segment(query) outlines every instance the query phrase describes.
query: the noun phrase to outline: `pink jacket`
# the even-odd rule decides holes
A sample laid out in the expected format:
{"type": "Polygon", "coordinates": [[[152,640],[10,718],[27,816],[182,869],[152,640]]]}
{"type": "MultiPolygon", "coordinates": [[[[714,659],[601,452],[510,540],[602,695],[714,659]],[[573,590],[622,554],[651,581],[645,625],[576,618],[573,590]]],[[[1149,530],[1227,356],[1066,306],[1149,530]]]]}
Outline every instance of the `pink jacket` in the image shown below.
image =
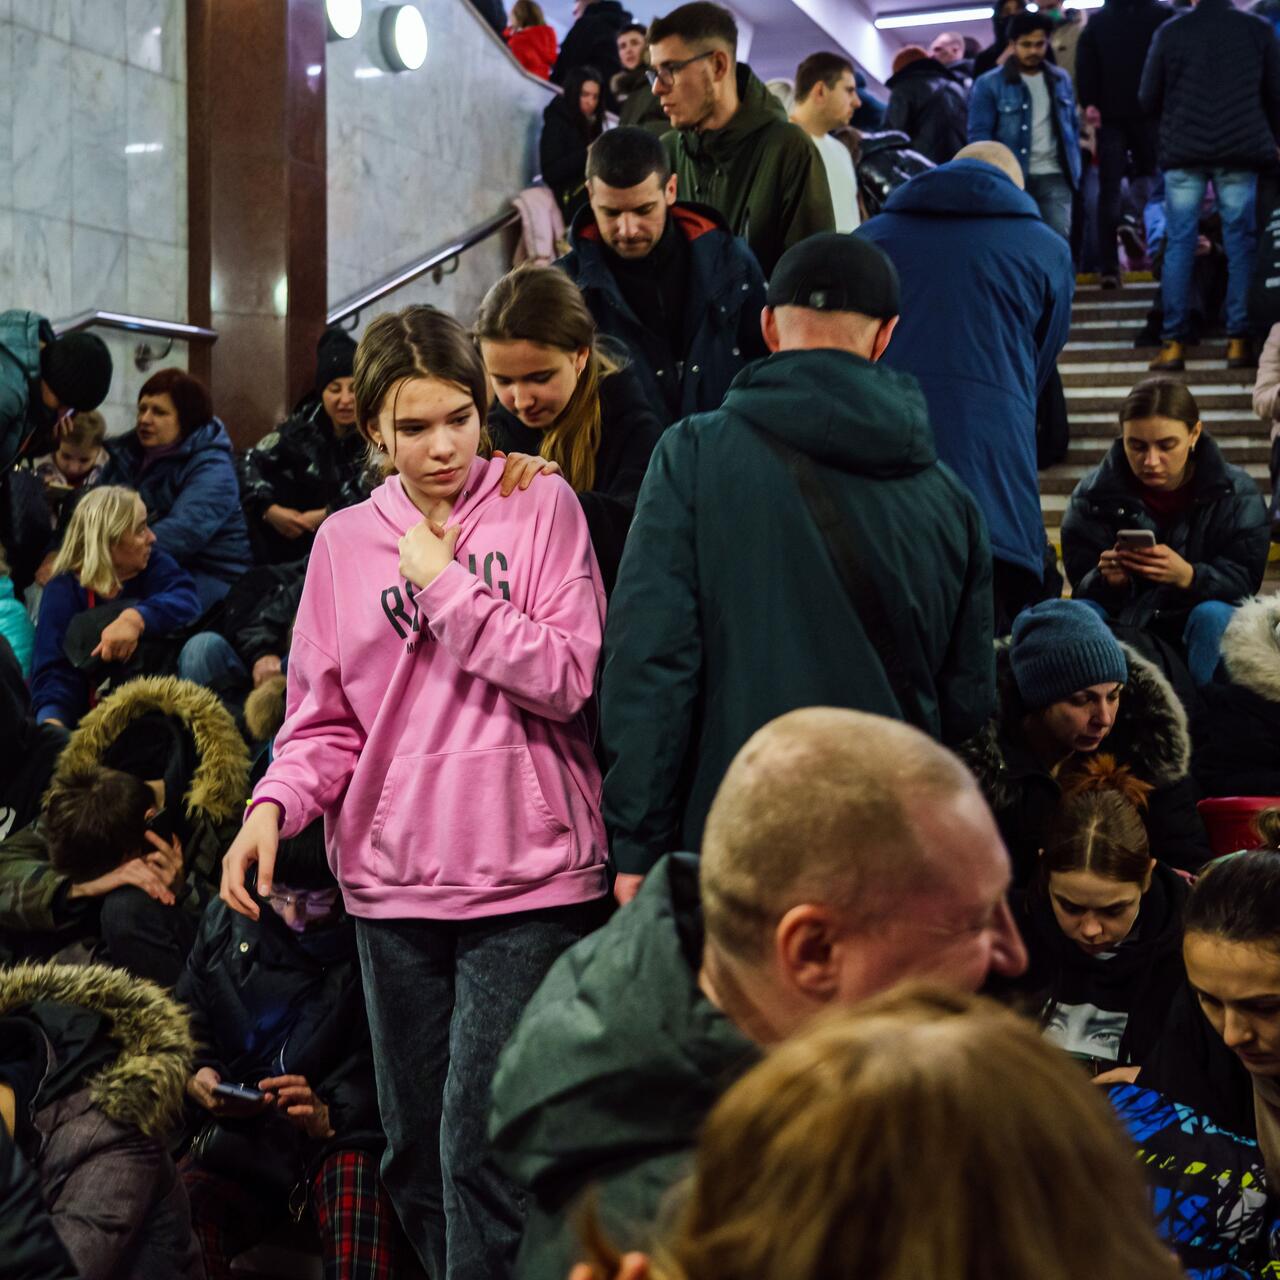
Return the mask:
{"type": "Polygon", "coordinates": [[[292,836],[323,813],[329,857],[353,915],[378,918],[468,919],[588,901],[606,893],[606,840],[599,807],[602,780],[592,751],[590,714],[606,604],[579,499],[559,477],[538,477],[527,491],[502,500],[497,490],[504,463],[477,459],[449,523],[461,526],[453,563],[421,592],[398,577],[398,538],[422,518],[395,476],[362,504],[336,513],[322,525],[312,550],[289,658],[286,720],[276,739],[274,760],[253,795],[283,805],[282,836],[292,836]]]}

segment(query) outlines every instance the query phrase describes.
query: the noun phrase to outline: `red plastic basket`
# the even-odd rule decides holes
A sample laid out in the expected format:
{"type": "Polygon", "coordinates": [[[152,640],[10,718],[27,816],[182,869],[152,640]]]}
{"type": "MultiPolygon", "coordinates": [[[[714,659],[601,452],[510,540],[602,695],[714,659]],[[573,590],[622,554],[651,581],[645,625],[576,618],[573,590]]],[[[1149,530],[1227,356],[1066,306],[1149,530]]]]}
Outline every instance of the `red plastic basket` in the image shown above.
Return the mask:
{"type": "Polygon", "coordinates": [[[1260,841],[1255,825],[1255,817],[1265,809],[1280,806],[1280,797],[1217,797],[1199,801],[1198,808],[1206,827],[1214,855],[1219,856],[1259,846],[1260,841]]]}

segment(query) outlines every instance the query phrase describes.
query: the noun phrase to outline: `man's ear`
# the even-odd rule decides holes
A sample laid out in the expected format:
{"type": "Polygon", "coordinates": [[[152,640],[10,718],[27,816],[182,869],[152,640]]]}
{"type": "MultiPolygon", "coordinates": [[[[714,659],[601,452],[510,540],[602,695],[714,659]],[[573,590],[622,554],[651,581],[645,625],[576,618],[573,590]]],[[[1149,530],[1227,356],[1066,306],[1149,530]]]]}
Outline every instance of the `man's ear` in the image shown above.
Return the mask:
{"type": "Polygon", "coordinates": [[[777,924],[774,934],[776,963],[782,979],[788,989],[814,1004],[826,1004],[835,997],[840,987],[838,944],[840,933],[837,922],[826,908],[813,904],[802,904],[788,910],[777,924]]]}
{"type": "Polygon", "coordinates": [[[711,62],[714,79],[718,81],[734,74],[734,62],[730,55],[724,50],[718,49],[714,52],[711,62]]]}
{"type": "Polygon", "coordinates": [[[673,173],[668,180],[665,187],[664,192],[665,203],[670,206],[676,202],[678,187],[678,175],[673,173]]]}
{"type": "Polygon", "coordinates": [[[770,352],[777,352],[781,345],[775,309],[767,306],[761,312],[761,328],[763,339],[770,352]]]}
{"type": "Polygon", "coordinates": [[[875,337],[871,358],[873,362],[879,360],[887,348],[899,320],[899,316],[895,316],[882,323],[875,337]]]}

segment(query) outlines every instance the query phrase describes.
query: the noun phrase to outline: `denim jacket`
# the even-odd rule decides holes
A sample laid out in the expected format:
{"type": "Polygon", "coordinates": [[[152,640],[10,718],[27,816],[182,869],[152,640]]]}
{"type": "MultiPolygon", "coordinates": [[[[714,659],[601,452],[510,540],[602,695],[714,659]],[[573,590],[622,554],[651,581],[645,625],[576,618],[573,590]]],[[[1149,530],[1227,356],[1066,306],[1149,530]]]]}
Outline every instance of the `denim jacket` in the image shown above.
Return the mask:
{"type": "MultiPolygon", "coordinates": [[[[1011,58],[1001,67],[984,74],[974,83],[970,100],[968,130],[970,142],[992,140],[1003,143],[1018,157],[1025,176],[1029,169],[1032,109],[1030,93],[1024,84],[1015,60],[1011,58]]],[[[1046,62],[1041,68],[1051,92],[1053,109],[1051,117],[1057,138],[1061,172],[1074,189],[1078,189],[1081,177],[1078,113],[1070,77],[1064,70],[1046,62]]]]}

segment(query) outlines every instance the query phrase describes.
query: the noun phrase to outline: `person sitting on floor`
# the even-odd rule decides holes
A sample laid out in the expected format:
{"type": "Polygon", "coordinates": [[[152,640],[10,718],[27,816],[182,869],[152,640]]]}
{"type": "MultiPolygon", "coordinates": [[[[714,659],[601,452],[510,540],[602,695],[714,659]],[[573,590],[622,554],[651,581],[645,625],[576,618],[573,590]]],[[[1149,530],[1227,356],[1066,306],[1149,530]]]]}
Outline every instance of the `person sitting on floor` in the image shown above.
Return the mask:
{"type": "Polygon", "coordinates": [[[148,510],[135,490],[110,484],[91,491],[75,509],[41,603],[30,686],[36,721],[73,729],[91,705],[97,689],[107,679],[117,683],[138,671],[152,656],[138,648],[193,623],[203,611],[194,580],[157,543],[156,534],[148,523],[148,510]]]}
{"type": "Polygon", "coordinates": [[[1266,507],[1255,480],[1242,468],[1226,462],[1218,446],[1205,429],[1194,398],[1184,382],[1165,376],[1145,379],[1134,388],[1120,409],[1121,438],[1115,441],[1103,462],[1078,482],[1062,521],[1062,554],[1073,595],[1119,623],[1145,629],[1182,651],[1196,685],[1208,686],[1217,671],[1222,636],[1238,603],[1260,589],[1267,562],[1270,537],[1266,507]]]}
{"type": "Polygon", "coordinates": [[[24,957],[44,958],[75,942],[85,945],[139,976],[171,987],[181,973],[201,912],[218,881],[222,855],[235,831],[248,790],[249,754],[231,716],[212,692],[173,678],[155,677],[130,681],[83,719],[60,757],[38,821],[0,843],[0,961],[24,957]]]}
{"type": "Polygon", "coordinates": [[[1153,855],[1174,867],[1194,871],[1211,857],[1207,835],[1196,809],[1197,794],[1190,777],[1191,746],[1187,715],[1168,681],[1154,665],[1115,639],[1097,613],[1079,601],[1051,599],[1022,612],[1014,621],[1012,643],[998,651],[998,703],[995,717],[962,751],[993,809],[1013,862],[1015,885],[1026,886],[1033,879],[1067,780],[1103,746],[1139,779],[1153,786],[1146,823],[1153,855]]]}
{"type": "Polygon", "coordinates": [[[289,419],[262,439],[242,457],[240,475],[242,500],[251,535],[263,563],[278,564],[307,557],[317,528],[327,515],[365,499],[371,488],[366,445],[357,428],[352,376],[356,342],[342,328],[327,328],[319,341],[314,393],[305,397],[289,419]]]}
{"type": "Polygon", "coordinates": [[[1096,755],[1066,781],[1058,811],[1050,825],[1034,883],[1011,897],[1014,915],[1028,951],[1028,970],[1007,986],[1040,1020],[1047,1038],[1098,1072],[1144,1060],[1160,1037],[1170,1005],[1186,979],[1182,958],[1182,909],[1188,886],[1175,871],[1152,858],[1143,815],[1152,788],[1108,755],[1096,755]]]}
{"type": "MultiPolygon", "coordinates": [[[[108,966],[21,965],[0,970],[0,1121],[35,1172],[54,1229],[81,1280],[204,1280],[187,1198],[167,1148],[181,1114],[183,1090],[193,1053],[185,1011],[154,986],[108,966]]],[[[0,1255],[0,1269],[8,1278],[15,1258],[0,1255]]]]}

